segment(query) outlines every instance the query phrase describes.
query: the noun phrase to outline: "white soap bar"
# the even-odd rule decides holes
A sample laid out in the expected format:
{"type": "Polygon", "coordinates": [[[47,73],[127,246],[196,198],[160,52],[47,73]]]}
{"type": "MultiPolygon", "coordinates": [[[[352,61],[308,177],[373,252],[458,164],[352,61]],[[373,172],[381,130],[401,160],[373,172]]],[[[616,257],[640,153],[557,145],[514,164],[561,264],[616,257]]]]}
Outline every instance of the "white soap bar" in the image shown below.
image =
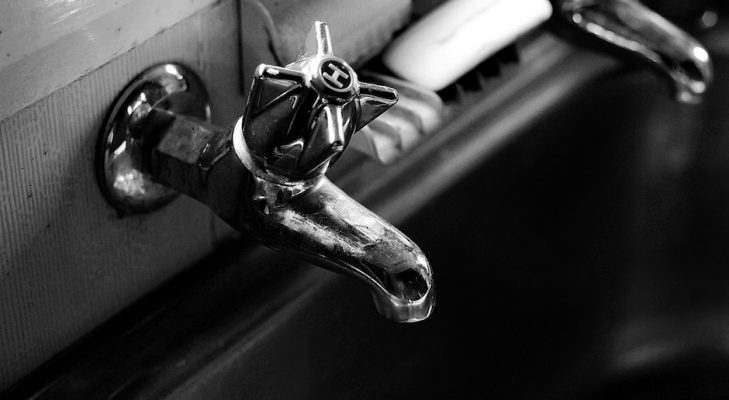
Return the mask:
{"type": "Polygon", "coordinates": [[[405,79],[434,90],[441,90],[493,54],[511,43],[522,34],[540,24],[551,16],[552,8],[548,0],[450,0],[424,17],[395,40],[385,52],[383,56],[384,63],[395,73],[405,79]]]}

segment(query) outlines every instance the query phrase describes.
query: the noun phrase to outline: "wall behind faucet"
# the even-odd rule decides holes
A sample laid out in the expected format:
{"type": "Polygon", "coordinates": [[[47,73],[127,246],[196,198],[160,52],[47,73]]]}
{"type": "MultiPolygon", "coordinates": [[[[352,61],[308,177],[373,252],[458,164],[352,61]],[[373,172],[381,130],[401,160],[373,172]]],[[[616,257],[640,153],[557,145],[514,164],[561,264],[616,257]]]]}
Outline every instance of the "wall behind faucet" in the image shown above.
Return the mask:
{"type": "Polygon", "coordinates": [[[0,121],[5,118],[106,63],[112,58],[122,54],[153,36],[215,2],[215,0],[199,0],[192,2],[180,2],[176,0],[114,0],[26,0],[0,2],[0,85],[3,89],[3,94],[0,98],[0,121]]]}
{"type": "MultiPolygon", "coordinates": [[[[182,62],[196,70],[207,84],[212,103],[213,123],[228,125],[243,111],[245,100],[240,92],[237,6],[235,0],[221,0],[204,8],[96,69],[83,75],[0,121],[0,392],[78,339],[125,306],[216,247],[216,243],[232,231],[204,207],[187,198],[181,198],[152,215],[120,217],[101,197],[94,173],[94,151],[100,127],[113,100],[132,78],[150,66],[167,61],[182,62]]],[[[8,69],[0,69],[0,81],[7,77],[8,69]]],[[[80,41],[77,45],[92,51],[86,42],[80,41]]]]}

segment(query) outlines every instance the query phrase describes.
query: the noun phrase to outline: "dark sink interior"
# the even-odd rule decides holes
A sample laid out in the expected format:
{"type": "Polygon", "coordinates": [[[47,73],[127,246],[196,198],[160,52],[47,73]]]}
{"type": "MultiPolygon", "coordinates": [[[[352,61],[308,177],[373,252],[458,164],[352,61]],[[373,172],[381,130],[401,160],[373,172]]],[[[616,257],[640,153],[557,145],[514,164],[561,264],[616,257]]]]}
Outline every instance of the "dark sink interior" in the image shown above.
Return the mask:
{"type": "MultiPolygon", "coordinates": [[[[435,271],[438,302],[433,316],[424,322],[409,325],[391,323],[378,315],[366,290],[356,282],[246,244],[241,259],[216,259],[192,270],[120,316],[8,396],[42,398],[97,393],[95,398],[410,399],[492,398],[497,399],[696,399],[729,398],[729,143],[729,114],[724,110],[729,91],[729,52],[714,54],[717,80],[701,106],[673,104],[650,72],[622,67],[593,77],[529,123],[508,142],[473,165],[465,176],[446,185],[443,191],[398,225],[423,249],[435,271]],[[244,274],[236,263],[250,266],[244,274]]],[[[459,156],[445,151],[428,156],[433,160],[459,156]]]]}
{"type": "Polygon", "coordinates": [[[716,57],[717,81],[700,107],[672,103],[649,72],[621,70],[596,78],[530,125],[525,132],[399,226],[421,246],[436,271],[438,303],[433,317],[415,325],[395,325],[377,316],[368,297],[357,284],[342,277],[283,325],[278,340],[259,344],[260,362],[288,383],[281,386],[254,379],[241,381],[237,389],[256,397],[399,399],[404,398],[609,398],[613,399],[728,398],[729,392],[729,296],[729,211],[729,118],[723,109],[729,88],[727,57],[716,57]],[[282,355],[271,357],[273,347],[282,355]]]}

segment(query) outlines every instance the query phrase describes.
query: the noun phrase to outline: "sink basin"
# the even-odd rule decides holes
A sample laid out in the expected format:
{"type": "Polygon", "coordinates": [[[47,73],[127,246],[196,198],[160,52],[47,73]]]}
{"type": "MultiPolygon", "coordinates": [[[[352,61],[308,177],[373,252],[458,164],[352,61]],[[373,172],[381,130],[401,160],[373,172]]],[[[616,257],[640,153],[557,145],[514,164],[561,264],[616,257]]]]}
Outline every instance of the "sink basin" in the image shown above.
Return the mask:
{"type": "MultiPolygon", "coordinates": [[[[539,85],[524,85],[519,96],[507,87],[510,100],[489,100],[473,107],[476,117],[454,119],[449,126],[395,166],[363,168],[365,173],[339,177],[343,188],[371,186],[355,197],[394,222],[423,249],[436,273],[438,304],[432,317],[418,324],[395,324],[379,317],[366,290],[350,279],[302,264],[260,247],[233,245],[243,256],[219,257],[187,272],[107,324],[95,334],[9,393],[8,398],[143,398],[410,399],[490,398],[499,399],[614,399],[729,398],[729,211],[729,114],[724,110],[729,86],[729,51],[714,55],[717,80],[700,106],[677,105],[661,92],[659,81],[646,71],[615,67],[615,62],[578,52],[546,68],[555,78],[537,74],[539,85]]],[[[363,161],[343,159],[341,171],[363,161]]]]}

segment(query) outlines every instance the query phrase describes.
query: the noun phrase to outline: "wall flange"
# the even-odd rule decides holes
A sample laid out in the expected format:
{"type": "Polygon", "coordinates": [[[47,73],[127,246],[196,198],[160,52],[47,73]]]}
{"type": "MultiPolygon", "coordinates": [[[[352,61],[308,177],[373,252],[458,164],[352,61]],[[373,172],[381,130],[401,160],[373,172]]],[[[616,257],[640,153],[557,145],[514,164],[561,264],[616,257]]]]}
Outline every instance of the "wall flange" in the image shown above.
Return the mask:
{"type": "Polygon", "coordinates": [[[143,213],[155,210],[167,204],[179,195],[176,191],[153,181],[145,167],[149,162],[149,155],[142,149],[150,147],[143,145],[146,139],[140,128],[152,108],[172,111],[179,115],[184,115],[210,121],[209,97],[200,78],[188,68],[178,64],[166,63],[151,68],[141,74],[128,85],[115,102],[104,124],[97,147],[96,163],[99,185],[105,197],[113,207],[123,214],[143,213]]]}

